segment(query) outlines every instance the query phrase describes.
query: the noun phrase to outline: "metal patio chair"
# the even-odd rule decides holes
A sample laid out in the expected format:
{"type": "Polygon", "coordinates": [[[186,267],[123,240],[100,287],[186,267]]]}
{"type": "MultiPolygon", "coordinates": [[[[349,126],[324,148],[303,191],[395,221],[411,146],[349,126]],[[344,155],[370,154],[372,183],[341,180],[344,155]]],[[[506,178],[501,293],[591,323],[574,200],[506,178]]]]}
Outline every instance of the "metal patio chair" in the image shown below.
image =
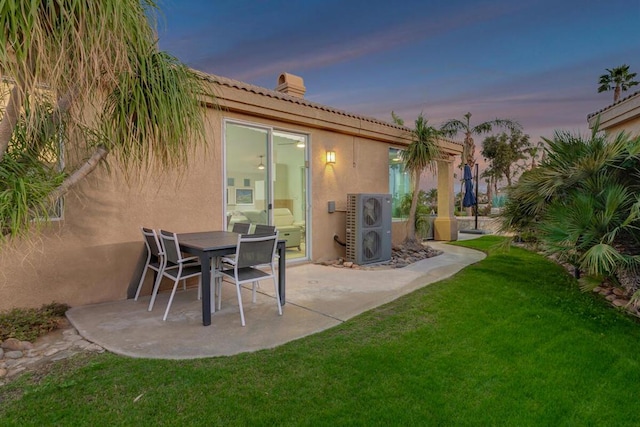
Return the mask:
{"type": "Polygon", "coordinates": [[[278,232],[271,235],[262,236],[248,235],[239,235],[236,252],[236,256],[234,259],[226,258],[221,269],[217,274],[222,278],[235,283],[241,319],[242,326],[245,326],[245,319],[243,309],[241,293],[241,285],[248,283],[252,283],[252,302],[256,303],[256,287],[259,280],[270,279],[273,281],[279,316],[282,315],[279,293],[275,272],[275,259],[276,245],[278,238],[278,232]]]}
{"type": "Polygon", "coordinates": [[[275,233],[276,231],[276,227],[272,225],[260,224],[256,224],[254,230],[253,235],[271,235],[275,233]]]}
{"type": "Polygon", "coordinates": [[[164,252],[161,247],[156,231],[145,227],[140,227],[144,238],[144,242],[146,247],[147,257],[140,281],[135,294],[134,300],[138,300],[146,276],[147,270],[151,269],[155,272],[154,277],[154,285],[152,289],[155,287],[155,283],[162,274],[162,268],[164,264],[164,252]]]}
{"type": "Polygon", "coordinates": [[[249,223],[234,223],[233,225],[232,232],[238,233],[241,234],[248,234],[250,229],[251,224],[249,223]]]}
{"type": "Polygon", "coordinates": [[[172,290],[163,318],[165,322],[174,297],[179,280],[185,280],[192,277],[200,276],[198,295],[200,298],[201,288],[201,265],[197,263],[198,257],[183,257],[176,234],[161,229],[159,236],[162,247],[165,254],[164,259],[164,266],[162,270],[162,275],[158,277],[152,295],[148,311],[152,310],[162,277],[167,277],[175,281],[172,290]]]}

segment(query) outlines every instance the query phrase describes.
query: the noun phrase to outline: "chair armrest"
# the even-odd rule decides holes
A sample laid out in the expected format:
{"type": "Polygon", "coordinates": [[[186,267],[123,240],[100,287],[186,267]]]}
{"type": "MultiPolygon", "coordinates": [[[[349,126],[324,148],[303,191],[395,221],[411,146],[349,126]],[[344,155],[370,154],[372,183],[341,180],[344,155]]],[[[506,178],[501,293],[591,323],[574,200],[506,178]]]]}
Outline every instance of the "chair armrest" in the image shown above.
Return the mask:
{"type": "Polygon", "coordinates": [[[191,257],[183,258],[183,265],[192,265],[199,264],[199,257],[195,256],[193,256],[191,257]]]}
{"type": "Polygon", "coordinates": [[[235,265],[236,261],[235,257],[223,257],[221,260],[222,263],[230,264],[231,265],[235,265]]]}

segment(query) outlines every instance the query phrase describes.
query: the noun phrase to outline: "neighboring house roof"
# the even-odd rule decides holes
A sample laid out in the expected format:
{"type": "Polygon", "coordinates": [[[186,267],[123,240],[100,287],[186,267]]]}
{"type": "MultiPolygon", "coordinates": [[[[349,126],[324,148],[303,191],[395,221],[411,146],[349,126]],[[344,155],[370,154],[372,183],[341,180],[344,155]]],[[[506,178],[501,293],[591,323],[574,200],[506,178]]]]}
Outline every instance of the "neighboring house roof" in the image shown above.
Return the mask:
{"type": "Polygon", "coordinates": [[[625,97],[620,99],[616,102],[605,107],[593,113],[591,113],[587,115],[587,119],[591,119],[593,117],[610,109],[611,109],[627,100],[636,96],[640,95],[640,91],[637,91],[625,97]]]}
{"type": "Polygon", "coordinates": [[[600,130],[607,130],[622,127],[628,127],[631,122],[635,122],[640,115],[640,91],[637,91],[602,109],[588,115],[587,120],[591,129],[598,123],[600,130]]]}

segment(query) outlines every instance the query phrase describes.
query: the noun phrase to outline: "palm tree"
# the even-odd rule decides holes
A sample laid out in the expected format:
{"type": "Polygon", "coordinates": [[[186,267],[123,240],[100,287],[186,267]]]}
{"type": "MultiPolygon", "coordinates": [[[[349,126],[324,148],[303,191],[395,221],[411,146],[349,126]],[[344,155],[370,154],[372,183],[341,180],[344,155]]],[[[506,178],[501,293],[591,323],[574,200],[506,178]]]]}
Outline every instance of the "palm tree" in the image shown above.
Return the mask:
{"type": "Polygon", "coordinates": [[[412,174],[414,188],[408,220],[408,233],[404,244],[417,244],[416,231],[416,214],[420,189],[420,177],[425,169],[434,169],[434,159],[439,156],[439,149],[437,143],[438,137],[443,136],[441,132],[432,126],[428,125],[428,121],[420,114],[415,121],[415,126],[413,130],[413,141],[400,153],[406,169],[412,174]]]}
{"type": "Polygon", "coordinates": [[[13,236],[22,234],[32,226],[34,216],[47,217],[51,200],[61,196],[105,161],[111,151],[126,171],[133,173],[142,170],[141,166],[161,168],[186,165],[189,149],[204,140],[204,119],[206,111],[201,102],[213,100],[205,80],[171,56],[156,49],[155,17],[158,10],[154,0],[114,0],[67,2],[9,0],[0,3],[0,26],[3,37],[0,43],[0,74],[11,89],[0,123],[0,239],[7,234],[13,236]],[[65,158],[64,166],[54,159],[65,158]],[[61,140],[64,144],[64,152],[59,151],[61,140]]]}
{"type": "Polygon", "coordinates": [[[472,169],[475,164],[475,146],[472,136],[487,133],[492,131],[493,127],[501,127],[510,130],[521,130],[522,126],[518,122],[508,119],[497,119],[484,122],[472,127],[470,123],[471,113],[469,112],[463,116],[463,120],[455,119],[448,120],[442,125],[440,129],[443,134],[450,137],[454,136],[459,132],[463,132],[465,136],[463,153],[462,158],[463,163],[468,164],[472,169]]]}
{"type": "Polygon", "coordinates": [[[531,160],[531,163],[528,169],[532,169],[538,167],[538,157],[543,154],[544,146],[543,142],[539,140],[539,142],[526,148],[525,151],[529,156],[531,160]]]}
{"type": "Polygon", "coordinates": [[[607,73],[600,76],[599,81],[598,93],[613,90],[614,92],[614,103],[618,101],[622,92],[627,90],[633,86],[638,85],[638,82],[633,80],[636,76],[636,73],[629,73],[629,66],[625,64],[622,65],[611,69],[606,69],[607,73]]]}

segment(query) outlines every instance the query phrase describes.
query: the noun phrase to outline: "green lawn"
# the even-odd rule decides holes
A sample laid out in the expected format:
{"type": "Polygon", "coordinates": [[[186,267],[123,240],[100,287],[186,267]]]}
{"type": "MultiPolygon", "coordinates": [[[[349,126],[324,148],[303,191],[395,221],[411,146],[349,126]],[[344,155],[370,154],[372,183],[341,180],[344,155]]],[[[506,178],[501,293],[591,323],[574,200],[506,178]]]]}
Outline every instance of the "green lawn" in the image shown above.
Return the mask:
{"type": "Polygon", "coordinates": [[[640,387],[640,327],[636,321],[615,310],[598,297],[580,292],[575,281],[560,267],[538,255],[515,247],[504,253],[491,248],[501,238],[488,236],[459,244],[490,251],[488,257],[447,280],[432,285],[355,318],[338,327],[271,350],[237,356],[187,361],[164,361],[131,359],[108,354],[86,356],[63,363],[43,378],[24,377],[0,389],[0,425],[328,425],[405,425],[503,425],[516,426],[638,425],[637,412],[640,387]]]}

